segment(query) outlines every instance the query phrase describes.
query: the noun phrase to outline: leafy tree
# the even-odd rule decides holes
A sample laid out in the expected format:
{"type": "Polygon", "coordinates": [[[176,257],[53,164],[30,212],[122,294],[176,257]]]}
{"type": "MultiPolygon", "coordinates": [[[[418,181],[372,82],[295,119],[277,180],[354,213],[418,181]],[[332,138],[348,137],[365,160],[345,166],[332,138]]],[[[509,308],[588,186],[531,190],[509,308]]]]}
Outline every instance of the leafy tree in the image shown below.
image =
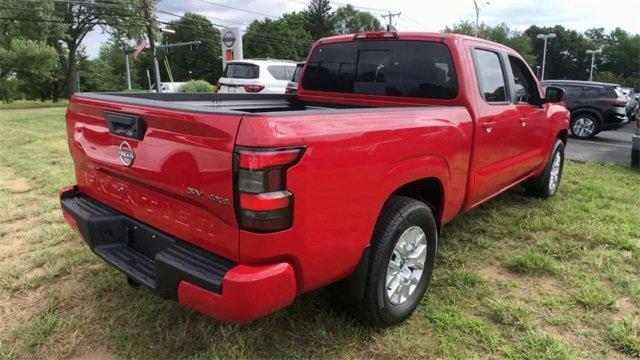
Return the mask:
{"type": "Polygon", "coordinates": [[[603,52],[600,59],[598,70],[603,71],[609,71],[618,76],[621,84],[628,86],[637,86],[640,82],[640,35],[631,35],[626,31],[619,28],[616,28],[607,35],[603,48],[603,52]]]}
{"type": "Polygon", "coordinates": [[[178,43],[192,41],[201,41],[200,45],[188,47],[179,47],[170,49],[165,54],[169,60],[175,81],[183,81],[191,79],[203,79],[210,82],[217,82],[222,72],[220,37],[220,32],[206,17],[192,13],[186,13],[183,17],[168,24],[169,28],[175,31],[175,34],[165,34],[164,39],[165,43],[178,43]]]}
{"type": "MultiPolygon", "coordinates": [[[[124,57],[124,50],[119,42],[112,41],[101,46],[98,57],[90,60],[83,57],[79,62],[79,69],[82,74],[81,79],[81,87],[83,91],[121,91],[126,89],[126,73],[124,57]]],[[[141,80],[139,68],[139,63],[130,58],[130,64],[132,79],[132,83],[134,87],[142,87],[144,84],[141,80]]]]}
{"type": "Polygon", "coordinates": [[[304,12],[304,27],[314,40],[327,36],[334,35],[334,19],[332,15],[329,0],[311,0],[304,12]]]}
{"type": "MultiPolygon", "coordinates": [[[[505,45],[513,49],[521,55],[532,67],[537,64],[535,56],[533,54],[533,46],[531,40],[524,34],[519,32],[513,31],[504,23],[492,27],[483,23],[478,27],[478,37],[505,45]]],[[[475,32],[475,23],[468,21],[462,21],[450,27],[445,27],[444,32],[461,34],[465,35],[474,36],[475,32]]]]}
{"type": "Polygon", "coordinates": [[[563,79],[588,80],[591,57],[586,54],[586,50],[594,46],[581,34],[574,30],[565,29],[563,26],[559,25],[552,27],[538,27],[534,25],[526,29],[525,33],[534,45],[534,54],[537,60],[536,63],[542,65],[543,49],[544,41],[536,38],[538,34],[556,33],[556,37],[548,40],[547,46],[545,79],[563,79]]]}
{"type": "MultiPolygon", "coordinates": [[[[0,24],[0,28],[3,34],[17,34],[24,37],[36,40],[46,37],[45,41],[56,49],[61,70],[64,75],[68,95],[73,94],[76,90],[77,69],[78,57],[82,42],[89,32],[99,27],[113,34],[118,38],[135,38],[144,32],[143,9],[139,0],[85,0],[63,1],[45,0],[26,3],[13,0],[0,0],[0,4],[4,5],[2,11],[2,17],[13,20],[4,20],[0,24]],[[32,24],[35,29],[28,29],[32,24]]],[[[149,0],[149,4],[154,4],[157,0],[149,0]]]]}
{"type": "Polygon", "coordinates": [[[56,55],[55,51],[52,47],[40,42],[18,38],[11,39],[10,44],[0,47],[0,88],[4,89],[2,92],[2,98],[5,103],[9,101],[8,87],[12,77],[16,77],[28,83],[33,88],[41,88],[44,83],[52,78],[56,63],[56,55]]]}
{"type": "Polygon", "coordinates": [[[304,59],[312,42],[312,38],[302,26],[303,20],[302,14],[298,13],[285,14],[282,18],[276,20],[266,19],[262,21],[255,20],[248,27],[243,37],[243,51],[246,58],[264,57],[284,59],[299,60],[304,59]]]}
{"type": "Polygon", "coordinates": [[[335,25],[335,32],[339,34],[344,34],[355,33],[365,31],[379,31],[384,30],[377,18],[368,12],[356,10],[352,5],[348,4],[348,5],[338,8],[333,15],[333,21],[335,25]]]}
{"type": "Polygon", "coordinates": [[[613,83],[615,84],[623,82],[620,76],[618,76],[612,72],[610,71],[597,71],[599,72],[595,72],[593,76],[593,80],[596,81],[608,83],[613,83]]]}

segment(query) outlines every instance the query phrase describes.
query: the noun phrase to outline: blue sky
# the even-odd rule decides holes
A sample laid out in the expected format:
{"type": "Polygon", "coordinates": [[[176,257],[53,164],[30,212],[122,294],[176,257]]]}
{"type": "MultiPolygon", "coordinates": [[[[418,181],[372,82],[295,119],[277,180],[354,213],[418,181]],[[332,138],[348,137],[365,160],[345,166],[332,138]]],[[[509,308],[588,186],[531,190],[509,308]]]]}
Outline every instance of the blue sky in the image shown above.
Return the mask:
{"type": "MultiPolygon", "coordinates": [[[[481,22],[494,25],[504,22],[512,29],[523,30],[531,25],[548,26],[559,24],[569,28],[581,31],[594,27],[603,27],[609,30],[620,27],[633,33],[640,33],[640,1],[634,0],[493,0],[483,6],[480,18],[481,22]]],[[[402,13],[395,25],[399,31],[438,31],[461,20],[475,20],[473,0],[342,0],[331,2],[334,9],[348,3],[362,10],[368,9],[382,21],[380,17],[385,10],[402,13]]],[[[276,18],[287,12],[303,10],[309,0],[161,0],[157,8],[180,15],[188,11],[198,13],[207,17],[215,24],[246,27],[253,19],[276,18]]],[[[109,39],[98,29],[89,34],[83,43],[90,58],[97,56],[100,45],[109,39]]],[[[161,20],[169,21],[177,18],[166,14],[157,14],[161,20]]]]}

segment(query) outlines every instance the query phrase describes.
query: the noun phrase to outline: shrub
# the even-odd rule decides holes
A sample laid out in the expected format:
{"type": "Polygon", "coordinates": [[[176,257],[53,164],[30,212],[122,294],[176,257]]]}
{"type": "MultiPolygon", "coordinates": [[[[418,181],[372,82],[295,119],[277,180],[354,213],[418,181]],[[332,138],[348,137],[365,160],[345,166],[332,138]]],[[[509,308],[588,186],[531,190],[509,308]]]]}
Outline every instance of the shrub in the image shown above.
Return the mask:
{"type": "Polygon", "coordinates": [[[208,82],[204,80],[190,80],[179,89],[180,92],[187,93],[207,93],[214,92],[214,87],[208,82]]]}

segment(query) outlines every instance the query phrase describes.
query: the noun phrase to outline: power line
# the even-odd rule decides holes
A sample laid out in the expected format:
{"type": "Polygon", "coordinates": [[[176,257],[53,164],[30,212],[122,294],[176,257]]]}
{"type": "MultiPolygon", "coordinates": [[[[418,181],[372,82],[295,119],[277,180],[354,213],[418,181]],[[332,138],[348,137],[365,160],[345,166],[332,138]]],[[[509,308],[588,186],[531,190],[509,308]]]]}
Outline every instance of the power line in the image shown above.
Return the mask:
{"type": "MultiPolygon", "coordinates": [[[[169,11],[156,8],[156,12],[158,12],[166,14],[173,16],[179,16],[184,17],[188,12],[182,10],[173,6],[165,4],[162,4],[162,6],[166,6],[171,9],[175,9],[177,11],[183,12],[183,15],[179,15],[169,11]]],[[[206,16],[192,12],[193,14],[197,14],[198,15],[203,16],[209,19],[213,19],[222,20],[220,21],[231,23],[242,26],[246,26],[246,23],[243,23],[235,21],[217,17],[208,15],[206,16]]]]}
{"type": "MultiPolygon", "coordinates": [[[[46,19],[42,19],[32,18],[30,19],[18,18],[0,17],[0,20],[14,21],[31,22],[53,23],[72,24],[74,24],[74,22],[64,21],[66,20],[46,19]]],[[[94,24],[101,25],[108,25],[110,24],[102,22],[98,22],[94,24]]]]}
{"type": "Polygon", "coordinates": [[[421,28],[428,31],[430,31],[432,30],[428,27],[423,25],[419,22],[410,17],[410,16],[406,14],[405,13],[404,18],[417,25],[421,28]]]}
{"type": "MultiPolygon", "coordinates": [[[[99,6],[97,7],[114,8],[128,10],[134,9],[143,10],[144,8],[140,6],[134,6],[136,5],[128,6],[124,6],[116,4],[106,3],[99,3],[93,2],[89,3],[81,1],[67,0],[53,0],[54,3],[65,3],[75,5],[83,5],[88,7],[99,6]]],[[[42,1],[36,0],[30,0],[36,2],[40,2],[42,1]]]]}
{"type": "MultiPolygon", "coordinates": [[[[125,18],[129,18],[143,20],[145,19],[141,17],[137,17],[133,15],[125,14],[98,13],[91,11],[92,12],[87,11],[83,11],[82,14],[84,15],[103,16],[108,17],[125,18]]],[[[0,6],[0,9],[11,10],[15,10],[31,12],[41,12],[48,11],[45,9],[29,9],[25,8],[7,7],[0,6]]],[[[74,22],[66,22],[70,24],[74,24],[74,22]]]]}
{"type": "MultiPolygon", "coordinates": [[[[299,45],[307,46],[312,44],[312,40],[310,42],[298,40],[294,38],[289,37],[270,34],[269,35],[259,34],[245,34],[245,36],[251,36],[269,40],[285,42],[291,43],[299,45]]],[[[184,18],[184,15],[179,15],[171,12],[165,11],[161,12],[172,16],[177,17],[181,19],[184,18]]],[[[213,25],[222,27],[226,27],[229,25],[219,24],[210,21],[207,16],[199,15],[206,18],[209,23],[213,25]]],[[[165,22],[159,21],[164,24],[171,25],[171,22],[165,22]]],[[[184,23],[179,26],[186,26],[184,23]]]]}
{"type": "Polygon", "coordinates": [[[199,0],[197,1],[215,6],[241,11],[253,14],[267,17],[271,18],[278,19],[279,17],[254,11],[235,7],[221,4],[205,0],[199,0]]]}
{"type": "Polygon", "coordinates": [[[390,11],[385,15],[381,15],[382,18],[388,18],[388,21],[387,30],[391,30],[391,29],[393,26],[393,18],[395,17],[399,17],[401,14],[401,12],[393,13],[390,11]]]}

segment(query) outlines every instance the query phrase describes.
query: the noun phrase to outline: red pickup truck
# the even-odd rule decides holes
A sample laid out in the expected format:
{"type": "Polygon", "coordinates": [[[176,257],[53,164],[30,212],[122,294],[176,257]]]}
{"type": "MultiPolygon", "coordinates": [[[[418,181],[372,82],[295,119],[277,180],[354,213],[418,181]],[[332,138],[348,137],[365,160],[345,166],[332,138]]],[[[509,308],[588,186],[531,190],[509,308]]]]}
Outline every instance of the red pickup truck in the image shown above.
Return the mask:
{"type": "Polygon", "coordinates": [[[458,215],[521,183],[529,194],[545,198],[555,195],[561,178],[569,115],[562,102],[563,90],[549,86],[544,94],[528,66],[515,51],[499,44],[456,34],[372,32],[323,38],[314,44],[306,61],[295,101],[279,95],[233,94],[80,93],[74,96],[67,110],[68,143],[75,167],[77,185],[63,189],[60,194],[64,218],[84,239],[94,253],[125,274],[131,284],[143,284],[161,296],[230,323],[248,321],[290,305],[297,295],[328,285],[365,320],[378,327],[400,323],[416,309],[432,276],[440,227],[458,215]]]}

